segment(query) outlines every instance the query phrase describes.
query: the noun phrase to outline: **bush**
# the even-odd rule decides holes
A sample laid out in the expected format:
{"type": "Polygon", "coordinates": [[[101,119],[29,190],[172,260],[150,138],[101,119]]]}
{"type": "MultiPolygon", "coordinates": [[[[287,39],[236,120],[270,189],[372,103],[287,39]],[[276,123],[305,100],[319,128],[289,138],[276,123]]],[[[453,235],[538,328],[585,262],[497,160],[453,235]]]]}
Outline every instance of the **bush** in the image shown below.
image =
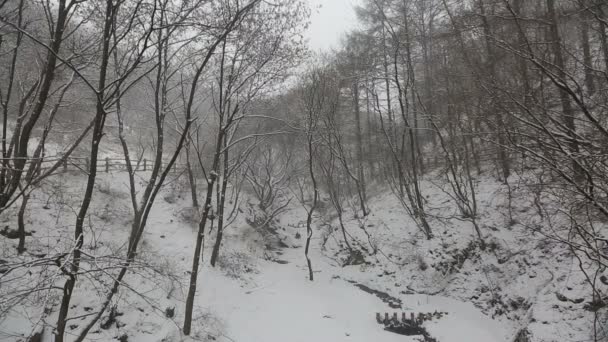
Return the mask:
{"type": "Polygon", "coordinates": [[[428,269],[428,265],[425,260],[423,256],[421,254],[417,254],[416,256],[416,260],[418,265],[419,270],[424,271],[427,269],[428,269]]]}
{"type": "Polygon", "coordinates": [[[178,218],[179,221],[192,226],[196,226],[199,222],[200,218],[199,208],[195,207],[187,207],[180,210],[173,214],[178,218]]]}
{"type": "Polygon", "coordinates": [[[257,275],[258,271],[253,264],[251,260],[250,256],[245,253],[241,252],[233,252],[226,254],[220,254],[219,259],[218,257],[217,265],[225,274],[227,276],[234,279],[244,279],[244,275],[249,273],[257,275]]]}
{"type": "Polygon", "coordinates": [[[127,193],[120,190],[112,187],[112,185],[109,181],[105,180],[100,180],[96,182],[95,186],[99,192],[110,197],[111,197],[119,199],[123,199],[128,197],[127,193]]]}

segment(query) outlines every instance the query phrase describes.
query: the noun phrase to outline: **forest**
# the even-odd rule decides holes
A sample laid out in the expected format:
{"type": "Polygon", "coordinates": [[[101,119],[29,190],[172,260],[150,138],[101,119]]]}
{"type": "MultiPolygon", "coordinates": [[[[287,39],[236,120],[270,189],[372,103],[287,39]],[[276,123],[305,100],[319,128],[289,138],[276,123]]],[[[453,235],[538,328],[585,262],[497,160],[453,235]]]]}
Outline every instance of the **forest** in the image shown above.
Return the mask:
{"type": "Polygon", "coordinates": [[[312,51],[306,34],[316,9],[306,0],[0,0],[0,107],[2,119],[0,181],[0,341],[404,341],[479,342],[608,341],[608,4],[603,0],[360,0],[353,6],[358,21],[332,50],[312,51]]]}

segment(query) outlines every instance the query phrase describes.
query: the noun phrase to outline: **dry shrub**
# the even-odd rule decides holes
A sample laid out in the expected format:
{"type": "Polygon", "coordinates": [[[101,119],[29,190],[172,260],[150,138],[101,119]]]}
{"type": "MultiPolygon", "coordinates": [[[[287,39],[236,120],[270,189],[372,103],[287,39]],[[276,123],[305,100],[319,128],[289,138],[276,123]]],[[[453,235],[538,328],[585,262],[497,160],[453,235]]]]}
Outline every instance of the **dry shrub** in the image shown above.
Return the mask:
{"type": "Polygon", "coordinates": [[[230,252],[232,253],[220,254],[217,263],[218,267],[224,272],[226,276],[235,279],[244,279],[245,274],[257,274],[258,271],[253,264],[251,257],[247,254],[242,252],[230,252]]]}

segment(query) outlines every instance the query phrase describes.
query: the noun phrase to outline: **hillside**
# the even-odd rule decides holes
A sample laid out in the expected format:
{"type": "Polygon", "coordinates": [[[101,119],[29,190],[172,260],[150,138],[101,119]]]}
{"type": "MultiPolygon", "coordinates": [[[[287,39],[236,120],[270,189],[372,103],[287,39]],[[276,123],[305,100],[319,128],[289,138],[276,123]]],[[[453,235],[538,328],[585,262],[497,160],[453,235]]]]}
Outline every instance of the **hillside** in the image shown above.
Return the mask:
{"type": "MultiPolygon", "coordinates": [[[[193,340],[212,341],[408,341],[407,337],[385,331],[375,320],[375,312],[448,312],[443,317],[424,324],[431,336],[442,342],[512,341],[519,329],[526,327],[535,341],[585,340],[594,314],[586,309],[586,287],[576,261],[565,248],[538,234],[530,236],[524,225],[529,224],[531,206],[524,193],[515,200],[514,217],[519,222],[505,229],[506,218],[491,213],[504,204],[500,186],[487,180],[479,185],[488,195],[481,199],[482,225],[489,245],[481,251],[470,226],[456,219],[433,220],[437,238],[427,242],[391,194],[378,194],[371,199],[371,214],[363,220],[348,219],[347,231],[364,253],[359,265],[343,265],[348,253],[339,238],[339,231],[330,211],[317,218],[311,252],[315,281],[308,281],[303,249],[303,240],[306,212],[294,204],[274,224],[283,248],[277,248],[247,222],[257,204],[248,196],[241,201],[242,213],[229,228],[217,268],[208,266],[210,247],[205,248],[204,266],[199,275],[200,290],[196,298],[193,340]]],[[[190,222],[184,221],[183,211],[190,206],[187,193],[178,180],[165,189],[151,216],[137,264],[133,265],[113,306],[113,320],[109,310],[91,332],[89,340],[154,341],[189,340],[180,334],[183,306],[195,233],[190,222]]],[[[16,258],[14,240],[0,238],[4,270],[20,262],[22,266],[12,271],[10,278],[3,276],[2,296],[7,299],[18,288],[47,294],[29,298],[2,320],[0,341],[26,341],[30,332],[42,330],[49,339],[58,292],[43,292],[44,287],[60,283],[59,272],[53,264],[42,265],[38,258],[53,258],[70,239],[71,208],[83,185],[84,177],[71,173],[51,178],[32,201],[28,227],[37,227],[28,240],[30,247],[24,256],[16,258]]],[[[128,193],[123,172],[101,176],[90,221],[96,233],[85,241],[85,254],[106,271],[77,287],[72,309],[76,318],[70,321],[70,330],[78,331],[103,300],[109,279],[119,262],[114,256],[122,253],[129,226],[128,193]]],[[[426,194],[429,201],[441,203],[450,199],[427,182],[426,194]]],[[[15,223],[7,214],[2,224],[12,228],[15,223]]],[[[453,214],[444,210],[434,214],[448,218],[453,214]]],[[[210,242],[215,234],[212,230],[206,238],[210,242]]]]}

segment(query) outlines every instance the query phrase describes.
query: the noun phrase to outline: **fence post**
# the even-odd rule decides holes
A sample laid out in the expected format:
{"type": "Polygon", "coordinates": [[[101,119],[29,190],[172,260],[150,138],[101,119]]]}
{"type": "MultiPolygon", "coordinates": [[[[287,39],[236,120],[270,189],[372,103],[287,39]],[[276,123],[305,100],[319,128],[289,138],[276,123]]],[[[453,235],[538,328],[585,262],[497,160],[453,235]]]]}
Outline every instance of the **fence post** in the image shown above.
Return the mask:
{"type": "MultiPolygon", "coordinates": [[[[68,169],[67,160],[69,158],[64,158],[62,164],[64,173],[65,171],[66,173],[68,169]]],[[[63,157],[64,156],[60,157],[63,158],[63,157]]]]}
{"type": "Polygon", "coordinates": [[[106,157],[105,160],[105,172],[108,173],[109,171],[109,157],[106,157]]]}
{"type": "Polygon", "coordinates": [[[86,158],[85,159],[86,169],[89,170],[90,168],[90,161],[88,157],[86,158]]]}
{"type": "Polygon", "coordinates": [[[145,172],[147,168],[147,159],[144,159],[143,162],[143,171],[145,172]]]}

